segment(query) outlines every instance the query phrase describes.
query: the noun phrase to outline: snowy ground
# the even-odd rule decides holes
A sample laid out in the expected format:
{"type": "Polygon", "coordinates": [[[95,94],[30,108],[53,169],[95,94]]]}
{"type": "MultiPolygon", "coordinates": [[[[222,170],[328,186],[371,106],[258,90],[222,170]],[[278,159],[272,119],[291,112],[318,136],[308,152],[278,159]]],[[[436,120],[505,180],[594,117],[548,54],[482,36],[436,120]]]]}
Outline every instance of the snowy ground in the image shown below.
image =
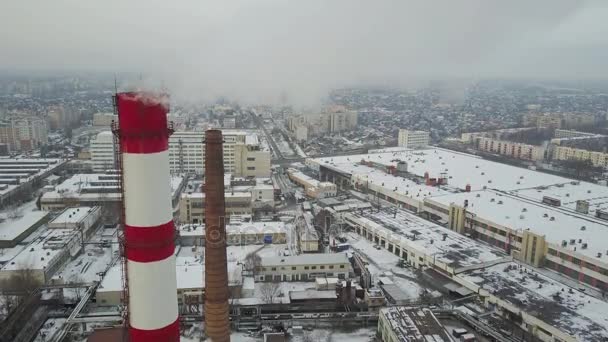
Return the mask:
{"type": "Polygon", "coordinates": [[[44,342],[48,341],[59,328],[63,325],[66,320],[65,318],[52,318],[45,321],[45,322],[32,342],[44,342]]]}

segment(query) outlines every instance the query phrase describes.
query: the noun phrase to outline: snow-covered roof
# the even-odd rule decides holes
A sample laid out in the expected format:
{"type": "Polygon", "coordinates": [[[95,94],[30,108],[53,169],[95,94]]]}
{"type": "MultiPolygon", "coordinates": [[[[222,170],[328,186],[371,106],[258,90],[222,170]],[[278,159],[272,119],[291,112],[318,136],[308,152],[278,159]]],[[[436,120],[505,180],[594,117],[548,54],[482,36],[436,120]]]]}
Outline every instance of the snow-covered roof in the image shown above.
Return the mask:
{"type": "Polygon", "coordinates": [[[445,329],[434,315],[430,309],[422,307],[415,307],[395,306],[381,309],[381,315],[386,317],[389,327],[397,337],[398,341],[402,342],[409,341],[422,341],[445,342],[451,342],[452,340],[445,329]]]}
{"type": "Polygon", "coordinates": [[[589,206],[589,211],[587,215],[594,216],[596,210],[608,210],[608,188],[604,186],[585,182],[575,181],[568,182],[516,190],[509,192],[520,197],[537,201],[542,202],[543,197],[547,196],[561,201],[561,207],[572,211],[576,211],[576,202],[579,200],[588,202],[589,206]]]}
{"type": "Polygon", "coordinates": [[[470,271],[458,276],[481,287],[497,297],[557,328],[576,337],[579,341],[606,341],[608,337],[608,303],[578,291],[513,262],[470,271]]]}
{"type": "Polygon", "coordinates": [[[349,263],[347,255],[344,253],[335,253],[331,254],[304,254],[292,256],[278,257],[261,257],[261,265],[265,266],[286,265],[294,266],[299,265],[308,265],[331,264],[347,264],[349,263]]]}
{"type": "Polygon", "coordinates": [[[48,212],[41,211],[37,209],[35,201],[31,201],[13,210],[10,210],[0,214],[0,240],[5,240],[12,241],[24,232],[43,219],[48,215],[48,212]]]}
{"type": "Polygon", "coordinates": [[[510,258],[499,250],[477,242],[465,236],[399,209],[396,214],[392,212],[366,212],[362,214],[354,212],[343,215],[347,223],[352,222],[363,226],[370,230],[377,231],[379,236],[385,236],[388,241],[399,241],[401,245],[420,251],[436,260],[444,263],[454,269],[456,273],[463,270],[505,261],[510,258]]]}
{"type": "Polygon", "coordinates": [[[59,159],[29,158],[0,158],[0,173],[4,173],[2,181],[7,186],[1,189],[0,190],[0,195],[10,192],[31,179],[42,175],[49,172],[65,163],[65,161],[59,159]],[[19,174],[12,173],[19,170],[19,174]]]}
{"type": "Polygon", "coordinates": [[[81,206],[83,207],[79,207],[67,208],[59,215],[52,220],[49,224],[50,225],[74,224],[82,221],[93,211],[94,207],[81,206]]]}
{"type": "Polygon", "coordinates": [[[58,254],[66,252],[65,246],[71,239],[79,237],[75,233],[73,229],[55,229],[47,231],[40,237],[30,244],[1,268],[4,271],[17,270],[27,268],[34,270],[41,270],[47,267],[58,254]]]}
{"type": "MultiPolygon", "coordinates": [[[[226,232],[228,235],[237,234],[245,234],[275,233],[285,233],[286,231],[285,223],[281,221],[257,222],[252,222],[232,223],[226,225],[226,232]]],[[[187,224],[179,226],[179,232],[180,236],[204,236],[205,232],[205,225],[187,224]]]]}
{"type": "MultiPolygon", "coordinates": [[[[347,173],[367,173],[370,169],[356,167],[364,160],[388,166],[397,166],[398,161],[405,161],[407,165],[407,171],[420,177],[424,176],[425,172],[429,173],[430,177],[437,177],[443,172],[447,173],[449,185],[462,189],[467,185],[471,185],[472,190],[480,190],[484,187],[498,189],[503,191],[529,188],[559,184],[570,183],[570,179],[554,175],[539,172],[483,159],[477,156],[439,148],[431,148],[420,150],[396,150],[392,152],[372,153],[357,155],[328,157],[312,159],[307,161],[323,166],[340,170],[347,173]]],[[[377,174],[383,173],[383,177],[375,179],[380,182],[399,177],[384,173],[378,170],[377,174]]],[[[608,190],[604,187],[586,182],[587,187],[595,188],[597,192],[608,190]]]]}
{"type": "Polygon", "coordinates": [[[295,291],[290,291],[289,294],[290,300],[304,300],[325,299],[337,299],[336,291],[322,291],[307,289],[309,290],[295,291]]]}
{"type": "MultiPolygon", "coordinates": [[[[205,282],[205,273],[204,262],[201,258],[187,257],[176,257],[176,268],[177,290],[192,289],[203,289],[205,282]]],[[[104,277],[97,292],[107,292],[122,291],[121,270],[120,265],[116,264],[108,271],[104,277]]],[[[235,285],[242,284],[242,267],[236,262],[227,262],[228,271],[229,285],[235,285]]]]}
{"type": "Polygon", "coordinates": [[[568,244],[566,248],[588,256],[596,259],[597,253],[602,253],[602,258],[608,258],[605,254],[608,249],[608,221],[604,222],[586,215],[560,209],[531,201],[526,201],[501,192],[487,190],[458,193],[442,196],[432,197],[432,201],[448,206],[452,203],[462,206],[465,200],[468,200],[467,211],[478,217],[515,230],[529,230],[539,235],[544,235],[547,241],[559,246],[565,241],[576,240],[576,244],[568,244]],[[582,249],[582,243],[586,243],[587,247],[582,249]],[[583,239],[581,243],[577,243],[579,239],[583,239]]]}

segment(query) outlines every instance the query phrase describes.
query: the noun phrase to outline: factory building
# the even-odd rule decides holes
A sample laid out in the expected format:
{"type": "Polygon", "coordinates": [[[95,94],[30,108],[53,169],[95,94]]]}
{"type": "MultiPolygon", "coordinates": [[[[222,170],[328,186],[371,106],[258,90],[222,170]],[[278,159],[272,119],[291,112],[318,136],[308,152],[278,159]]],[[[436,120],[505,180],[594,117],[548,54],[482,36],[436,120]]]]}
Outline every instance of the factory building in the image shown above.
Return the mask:
{"type": "Polygon", "coordinates": [[[350,263],[346,254],[342,253],[336,253],[334,254],[305,254],[294,256],[272,257],[262,257],[260,266],[256,268],[255,280],[263,282],[274,281],[315,281],[316,278],[336,277],[340,279],[347,279],[352,271],[350,263]]]}
{"type": "Polygon", "coordinates": [[[515,258],[536,267],[544,266],[580,282],[604,291],[608,291],[608,247],[605,240],[608,222],[598,218],[593,218],[582,213],[558,211],[555,200],[551,205],[523,201],[514,196],[490,190],[440,196],[424,200],[427,209],[447,220],[449,228],[464,234],[472,234],[479,239],[504,250],[515,258]]]}
{"type": "MultiPolygon", "coordinates": [[[[62,183],[54,187],[54,189],[43,194],[40,200],[42,209],[48,211],[57,211],[62,210],[68,207],[81,206],[93,206],[118,205],[121,198],[119,184],[120,176],[114,171],[109,171],[104,173],[84,174],[77,174],[69,178],[62,183]]],[[[183,177],[174,175],[169,177],[169,181],[172,193],[172,204],[176,215],[179,208],[179,200],[186,183],[183,177]]]]}

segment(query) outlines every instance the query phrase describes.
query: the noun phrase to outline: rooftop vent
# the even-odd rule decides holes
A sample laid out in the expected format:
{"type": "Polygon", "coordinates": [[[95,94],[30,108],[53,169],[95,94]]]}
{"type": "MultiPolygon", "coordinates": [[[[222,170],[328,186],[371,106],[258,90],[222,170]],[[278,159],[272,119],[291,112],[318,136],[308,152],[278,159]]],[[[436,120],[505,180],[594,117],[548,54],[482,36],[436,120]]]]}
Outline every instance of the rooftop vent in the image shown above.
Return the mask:
{"type": "Polygon", "coordinates": [[[492,183],[492,180],[488,180],[488,183],[492,183]]]}
{"type": "Polygon", "coordinates": [[[571,244],[571,245],[576,243],[576,240],[574,239],[570,239],[569,243],[571,244]]]}
{"type": "Polygon", "coordinates": [[[485,175],[485,172],[481,172],[481,175],[485,175]]]}
{"type": "Polygon", "coordinates": [[[591,193],[591,190],[587,190],[587,193],[591,193]]]}
{"type": "Polygon", "coordinates": [[[500,200],[496,203],[500,205],[504,203],[502,202],[504,201],[500,200]]]}
{"type": "Polygon", "coordinates": [[[526,217],[524,215],[520,215],[519,217],[520,219],[524,219],[526,217]]]}
{"type": "Polygon", "coordinates": [[[548,217],[548,213],[544,213],[543,216],[544,218],[548,217]]]}
{"type": "Polygon", "coordinates": [[[555,217],[551,216],[549,220],[551,221],[555,221],[555,217]]]}
{"type": "Polygon", "coordinates": [[[479,199],[480,195],[479,193],[475,195],[477,196],[475,197],[478,197],[479,199]]]}
{"type": "Polygon", "coordinates": [[[601,258],[602,254],[603,253],[599,252],[597,254],[597,258],[601,258]]]}
{"type": "Polygon", "coordinates": [[[582,225],[584,226],[581,226],[580,230],[583,231],[587,230],[586,229],[586,226],[582,225]]]}
{"type": "Polygon", "coordinates": [[[588,245],[587,243],[582,243],[581,249],[582,248],[583,249],[587,249],[588,245]]]}
{"type": "Polygon", "coordinates": [[[518,178],[523,179],[524,179],[524,176],[521,176],[518,178]]]}
{"type": "Polygon", "coordinates": [[[568,243],[567,242],[566,240],[562,240],[561,246],[564,247],[566,247],[568,243]]]}
{"type": "Polygon", "coordinates": [[[522,212],[527,212],[527,208],[522,208],[522,212]]]}
{"type": "Polygon", "coordinates": [[[494,202],[496,200],[493,198],[491,198],[490,202],[494,202]]]}
{"type": "Polygon", "coordinates": [[[565,196],[568,197],[571,195],[568,193],[567,192],[565,196]]]}
{"type": "Polygon", "coordinates": [[[582,239],[579,238],[578,241],[578,243],[582,243],[582,239]]]}

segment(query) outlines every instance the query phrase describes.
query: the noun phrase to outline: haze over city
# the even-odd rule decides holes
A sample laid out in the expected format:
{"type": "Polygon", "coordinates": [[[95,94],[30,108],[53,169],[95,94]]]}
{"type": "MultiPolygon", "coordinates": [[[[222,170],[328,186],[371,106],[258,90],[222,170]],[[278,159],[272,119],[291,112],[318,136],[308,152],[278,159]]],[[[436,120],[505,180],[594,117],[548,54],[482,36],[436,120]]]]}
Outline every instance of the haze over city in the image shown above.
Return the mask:
{"type": "Polygon", "coordinates": [[[608,342],[608,71],[607,66],[608,2],[597,0],[480,1],[347,0],[124,1],[6,1],[0,3],[0,275],[0,342],[410,342],[608,342]]]}
{"type": "Polygon", "coordinates": [[[540,1],[434,1],[276,1],[272,0],[220,2],[214,1],[183,1],[178,5],[164,1],[106,1],[90,4],[62,0],[29,2],[9,1],[0,4],[0,15],[5,29],[0,32],[3,50],[0,62],[4,69],[72,70],[143,73],[157,84],[163,79],[175,96],[212,98],[216,96],[237,96],[252,103],[274,100],[285,91],[293,101],[316,103],[330,88],[354,85],[417,84],[428,79],[460,78],[475,79],[490,77],[572,79],[600,78],[607,73],[604,57],[608,51],[604,42],[608,27],[604,19],[608,14],[608,5],[603,1],[544,0],[540,1]]]}

